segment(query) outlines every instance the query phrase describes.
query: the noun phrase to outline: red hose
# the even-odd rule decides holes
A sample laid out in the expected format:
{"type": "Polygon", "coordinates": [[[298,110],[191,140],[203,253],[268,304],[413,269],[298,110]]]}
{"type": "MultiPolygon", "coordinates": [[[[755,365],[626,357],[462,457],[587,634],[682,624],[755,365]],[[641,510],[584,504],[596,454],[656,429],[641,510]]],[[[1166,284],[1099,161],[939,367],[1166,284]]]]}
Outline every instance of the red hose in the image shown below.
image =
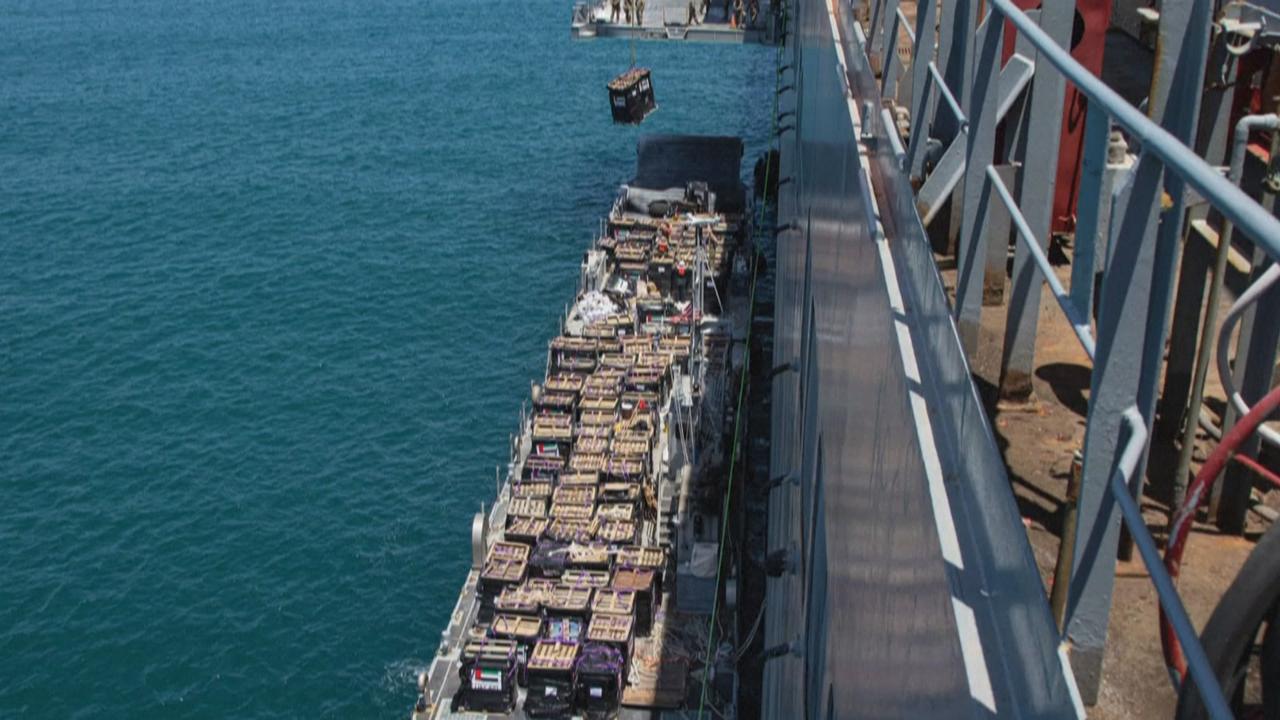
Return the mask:
{"type": "MultiPolygon", "coordinates": [[[[1184,502],[1178,509],[1170,526],[1168,543],[1163,564],[1176,584],[1187,539],[1198,507],[1203,497],[1232,457],[1238,447],[1248,439],[1262,422],[1280,406],[1280,386],[1273,389],[1227,432],[1196,475],[1187,492],[1184,502]]],[[[1186,665],[1181,646],[1161,606],[1160,613],[1160,634],[1166,665],[1177,678],[1185,678],[1186,665]]]]}
{"type": "Polygon", "coordinates": [[[1280,489],[1280,475],[1275,474],[1268,468],[1252,457],[1244,454],[1237,454],[1233,456],[1232,460],[1248,468],[1261,477],[1273,485],[1280,489]]]}

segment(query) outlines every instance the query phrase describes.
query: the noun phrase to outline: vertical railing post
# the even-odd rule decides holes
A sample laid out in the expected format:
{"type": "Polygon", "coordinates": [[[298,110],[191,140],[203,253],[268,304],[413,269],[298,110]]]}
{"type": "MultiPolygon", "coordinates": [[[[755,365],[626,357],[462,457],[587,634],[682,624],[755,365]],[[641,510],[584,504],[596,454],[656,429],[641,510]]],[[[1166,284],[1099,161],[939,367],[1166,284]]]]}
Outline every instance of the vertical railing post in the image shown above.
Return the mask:
{"type": "Polygon", "coordinates": [[[930,96],[930,77],[928,66],[934,59],[934,49],[936,34],[937,5],[932,1],[917,6],[916,39],[912,49],[911,122],[907,164],[909,176],[912,180],[923,177],[924,152],[931,129],[934,104],[930,96]]]}
{"type": "Polygon", "coordinates": [[[1075,678],[1085,704],[1095,704],[1099,690],[1113,588],[1120,523],[1107,483],[1119,460],[1122,414],[1137,401],[1144,345],[1136,340],[1142,337],[1149,321],[1156,244],[1155,235],[1163,171],[1162,162],[1145,151],[1116,200],[1117,221],[1112,225],[1109,245],[1111,258],[1107,265],[1100,297],[1097,342],[1084,444],[1076,547],[1065,624],[1075,678]]]}
{"type": "MultiPolygon", "coordinates": [[[[1067,635],[1072,647],[1071,662],[1084,703],[1097,702],[1113,590],[1116,555],[1120,539],[1119,518],[1106,484],[1118,460],[1117,449],[1122,412],[1135,402],[1150,425],[1159,368],[1162,358],[1176,251],[1181,222],[1183,181],[1179,178],[1170,182],[1161,162],[1145,148],[1117,198],[1099,309],[1097,354],[1093,371],[1084,448],[1084,459],[1073,588],[1069,597],[1067,635]],[[1161,215],[1166,189],[1177,194],[1171,200],[1177,216],[1161,215]]],[[[1151,117],[1185,143],[1193,137],[1212,12],[1210,0],[1193,0],[1187,3],[1164,3],[1161,20],[1161,49],[1151,110],[1151,117]]],[[[1131,483],[1135,497],[1140,493],[1146,455],[1131,483]]]]}
{"type": "Polygon", "coordinates": [[[876,65],[876,59],[885,44],[884,29],[888,23],[890,4],[897,4],[892,0],[872,0],[868,22],[868,45],[866,54],[872,63],[873,72],[878,72],[883,65],[876,65]]]}
{"type": "Polygon", "coordinates": [[[998,93],[1004,18],[993,5],[975,42],[978,66],[990,70],[974,74],[969,99],[965,173],[963,183],[963,204],[955,209],[963,211],[958,249],[957,281],[954,311],[961,341],[967,356],[976,358],[981,320],[982,292],[990,215],[993,211],[990,182],[986,173],[994,158],[995,133],[998,122],[998,93]]]}
{"type": "MultiPolygon", "coordinates": [[[[1022,160],[1024,169],[1019,178],[1019,205],[1041,248],[1047,248],[1051,231],[1066,79],[1036,59],[1038,71],[1032,82],[1027,108],[1025,154],[1022,160]]],[[[1000,394],[1005,400],[1024,401],[1031,397],[1036,341],[1042,284],[1025,244],[1015,243],[1008,310],[1001,357],[1000,394]]],[[[1072,31],[1075,6],[1074,0],[1054,0],[1041,7],[1040,26],[1060,47],[1068,47],[1072,31]]]]}
{"type": "Polygon", "coordinates": [[[1111,189],[1105,182],[1112,124],[1108,115],[1094,103],[1088,103],[1079,190],[1077,196],[1077,220],[1071,271],[1070,293],[1072,301],[1084,317],[1092,316],[1093,309],[1095,277],[1101,265],[1099,261],[1104,254],[1106,219],[1110,212],[1111,189]]]}
{"type": "MultiPolygon", "coordinates": [[[[1191,0],[1187,2],[1165,3],[1161,11],[1158,48],[1149,113],[1151,117],[1185,146],[1194,146],[1213,22],[1214,0],[1191,0]]],[[[1163,361],[1184,220],[1186,181],[1176,173],[1166,173],[1160,205],[1162,209],[1157,234],[1157,248],[1151,319],[1143,335],[1145,347],[1141,380],[1138,387],[1138,405],[1149,427],[1154,417],[1158,382],[1163,361]]],[[[1132,479],[1134,496],[1140,496],[1145,486],[1146,455],[1132,479]]],[[[1121,540],[1120,557],[1127,560],[1132,557],[1132,543],[1127,536],[1121,540]]]]}
{"type": "MultiPolygon", "coordinates": [[[[1184,234],[1183,259],[1179,272],[1173,318],[1169,341],[1168,359],[1158,409],[1161,434],[1166,438],[1175,436],[1182,428],[1190,395],[1201,321],[1205,310],[1203,290],[1212,261],[1203,262],[1204,257],[1214,255],[1205,239],[1192,227],[1184,234]]],[[[1224,33],[1213,41],[1207,66],[1215,71],[1217,82],[1207,83],[1203,90],[1196,146],[1196,153],[1212,164],[1225,166],[1232,127],[1231,118],[1235,108],[1234,97],[1239,66],[1228,50],[1228,38],[1224,33]]],[[[1188,208],[1187,221],[1193,224],[1208,217],[1210,206],[1204,204],[1188,208]]]]}
{"type": "MultiPolygon", "coordinates": [[[[964,114],[970,112],[974,49],[981,0],[952,0],[944,3],[938,51],[938,65],[943,79],[956,97],[964,114]]],[[[945,239],[945,251],[949,254],[955,252],[959,234],[961,213],[960,207],[963,197],[963,177],[950,192],[951,211],[947,217],[947,225],[943,232],[945,239]]],[[[964,131],[964,124],[955,119],[950,113],[941,113],[935,119],[934,127],[936,136],[946,147],[956,136],[964,131]]],[[[998,71],[999,63],[993,67],[998,71]]]]}
{"type": "Polygon", "coordinates": [[[881,74],[881,98],[894,98],[896,86],[899,63],[897,59],[899,39],[901,32],[898,9],[900,0],[885,0],[885,19],[886,33],[881,74]]]}

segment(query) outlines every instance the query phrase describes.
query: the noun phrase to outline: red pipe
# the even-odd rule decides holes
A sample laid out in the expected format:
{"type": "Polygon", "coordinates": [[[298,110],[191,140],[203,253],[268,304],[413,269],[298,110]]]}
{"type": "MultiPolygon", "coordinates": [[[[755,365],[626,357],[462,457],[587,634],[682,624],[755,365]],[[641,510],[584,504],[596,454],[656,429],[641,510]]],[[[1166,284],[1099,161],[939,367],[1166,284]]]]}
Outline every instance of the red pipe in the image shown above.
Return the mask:
{"type": "MultiPolygon", "coordinates": [[[[1199,504],[1239,446],[1245,442],[1262,422],[1280,406],[1280,386],[1273,389],[1227,432],[1197,474],[1188,489],[1185,500],[1173,517],[1163,564],[1176,584],[1187,539],[1199,504]]],[[[1166,665],[1176,678],[1185,678],[1186,665],[1181,646],[1162,608],[1160,612],[1160,634],[1166,665]]],[[[1236,459],[1251,467],[1241,456],[1236,459]]]]}
{"type": "Polygon", "coordinates": [[[1249,469],[1278,488],[1280,488],[1280,475],[1277,475],[1268,468],[1252,457],[1244,454],[1235,454],[1232,459],[1249,469]]]}

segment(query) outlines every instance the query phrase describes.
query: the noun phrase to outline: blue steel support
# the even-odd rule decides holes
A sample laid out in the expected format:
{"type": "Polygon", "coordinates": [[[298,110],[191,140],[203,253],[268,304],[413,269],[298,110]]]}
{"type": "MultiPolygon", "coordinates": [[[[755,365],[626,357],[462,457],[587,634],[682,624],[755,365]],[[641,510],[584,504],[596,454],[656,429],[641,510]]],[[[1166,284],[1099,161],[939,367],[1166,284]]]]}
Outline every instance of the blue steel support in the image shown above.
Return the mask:
{"type": "Polygon", "coordinates": [[[1110,118],[1098,103],[1088,103],[1085,131],[1085,142],[1082,160],[1082,172],[1078,194],[1078,209],[1070,289],[1073,304],[1087,317],[1093,314],[1094,281],[1101,249],[1099,245],[1105,236],[1099,231],[1103,224],[1103,214],[1110,211],[1110,194],[1104,183],[1112,127],[1110,118]]]}
{"type": "Polygon", "coordinates": [[[937,3],[927,2],[917,7],[916,40],[912,50],[912,97],[910,106],[912,123],[907,152],[908,174],[911,179],[923,177],[926,142],[931,130],[933,109],[936,105],[929,92],[930,78],[928,67],[933,61],[936,34],[937,3]]]}
{"type": "MultiPolygon", "coordinates": [[[[952,139],[917,192],[917,206],[926,228],[932,222],[948,198],[959,185],[964,175],[967,140],[963,136],[968,126],[962,126],[960,135],[952,139]]],[[[1035,65],[1022,55],[1016,53],[999,72],[997,122],[1005,118],[1033,77],[1035,65]]],[[[958,103],[951,98],[947,100],[955,117],[963,117],[963,111],[958,110],[958,103]]],[[[935,80],[938,76],[934,68],[930,66],[928,78],[935,80]]],[[[979,34],[984,31],[980,27],[979,34]]]]}
{"type": "Polygon", "coordinates": [[[895,83],[897,50],[899,35],[899,0],[883,0],[884,8],[882,22],[884,38],[882,44],[883,50],[882,54],[883,60],[881,64],[881,97],[892,97],[895,83]]]}
{"type": "Polygon", "coordinates": [[[981,319],[983,278],[985,274],[990,210],[992,202],[991,188],[986,172],[993,159],[997,118],[999,72],[993,71],[1000,66],[1004,24],[1001,14],[993,8],[989,13],[977,38],[977,57],[980,67],[991,68],[991,72],[976,73],[969,97],[970,124],[967,137],[963,199],[961,224],[956,293],[954,309],[960,339],[967,355],[974,357],[977,352],[981,319]]]}
{"type": "MultiPolygon", "coordinates": [[[[1032,82],[1023,166],[1033,170],[1021,173],[1019,188],[1020,205],[1030,227],[1042,248],[1047,247],[1051,227],[1065,82],[1061,74],[1053,72],[1039,72],[1032,82]]],[[[1036,337],[1040,304],[1040,287],[1025,244],[1016,244],[1010,286],[1011,293],[1001,358],[1000,393],[1004,399],[1025,400],[1031,397],[1036,337]]],[[[1041,7],[1040,26],[1059,47],[1067,47],[1071,36],[1075,7],[1074,0],[1047,0],[1041,7]]]]}
{"type": "MultiPolygon", "coordinates": [[[[1204,262],[1208,246],[1193,230],[1184,235],[1183,261],[1180,269],[1165,375],[1158,408],[1161,436],[1172,437],[1181,429],[1190,393],[1204,300],[1203,289],[1206,283],[1206,273],[1212,262],[1204,262]]],[[[1229,52],[1225,34],[1212,40],[1211,54],[1207,67],[1217,71],[1216,82],[1207,83],[1203,92],[1198,133],[1197,152],[1212,164],[1225,164],[1231,129],[1231,119],[1238,66],[1229,52]]],[[[1188,222],[1194,222],[1208,217],[1209,205],[1199,205],[1188,210],[1188,222]]]]}
{"type": "Polygon", "coordinates": [[[1120,524],[1107,484],[1117,465],[1123,412],[1137,403],[1144,348],[1133,341],[1142,337],[1151,320],[1151,291],[1155,285],[1156,250],[1155,233],[1163,164],[1150,152],[1145,150],[1117,201],[1117,219],[1111,234],[1112,259],[1103,280],[1098,319],[1097,354],[1092,375],[1079,504],[1079,524],[1064,628],[1072,647],[1071,661],[1084,703],[1095,704],[1101,681],[1101,666],[1106,642],[1120,524]]]}
{"type": "MultiPolygon", "coordinates": [[[[1149,107],[1151,118],[1157,122],[1185,147],[1194,145],[1214,13],[1213,0],[1192,0],[1184,3],[1166,3],[1161,12],[1155,85],[1149,107]]],[[[1164,193],[1160,205],[1162,211],[1157,233],[1155,283],[1152,289],[1152,315],[1145,332],[1141,381],[1138,386],[1138,404],[1149,426],[1153,420],[1173,298],[1174,283],[1184,220],[1186,180],[1176,173],[1164,173],[1164,193]]],[[[1145,456],[1131,482],[1134,497],[1140,497],[1145,483],[1146,460],[1145,456]]],[[[1131,559],[1132,544],[1126,534],[1119,549],[1121,558],[1131,559]]]]}
{"type": "MultiPolygon", "coordinates": [[[[1012,229],[1010,211],[1002,204],[990,205],[990,215],[982,294],[982,303],[984,307],[1003,305],[1004,300],[1006,271],[1012,229]]],[[[1009,164],[1005,163],[991,168],[1006,186],[1014,186],[1018,184],[1021,165],[1009,164]]]]}

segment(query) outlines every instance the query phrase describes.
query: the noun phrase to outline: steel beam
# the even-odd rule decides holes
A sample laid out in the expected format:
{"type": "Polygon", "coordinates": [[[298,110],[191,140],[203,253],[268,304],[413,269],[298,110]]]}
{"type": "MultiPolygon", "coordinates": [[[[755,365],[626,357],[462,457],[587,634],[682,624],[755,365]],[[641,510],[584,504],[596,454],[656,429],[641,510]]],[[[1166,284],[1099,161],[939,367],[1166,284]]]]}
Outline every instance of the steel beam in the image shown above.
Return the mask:
{"type": "MultiPolygon", "coordinates": [[[[937,215],[964,175],[964,160],[968,145],[961,141],[963,133],[950,143],[935,167],[919,190],[917,196],[917,203],[923,222],[927,227],[937,215]]],[[[1023,55],[1014,55],[999,73],[999,96],[996,116],[998,121],[1004,118],[1022,92],[1030,82],[1034,72],[1034,64],[1023,55]]]]}
{"type": "MultiPolygon", "coordinates": [[[[1022,165],[1035,171],[1021,173],[1018,194],[1022,211],[1041,248],[1047,248],[1051,229],[1057,164],[1066,81],[1059,72],[1042,72],[1035,75],[1027,108],[1025,155],[1022,159],[1022,165]]],[[[1001,358],[1000,393],[1003,398],[1023,402],[1031,397],[1041,286],[1026,246],[1016,243],[1010,283],[1010,297],[1001,358]]],[[[1060,47],[1069,47],[1075,8],[1074,0],[1049,0],[1041,6],[1040,28],[1060,47]]]]}
{"type": "MultiPolygon", "coordinates": [[[[1003,304],[1006,281],[1006,270],[1012,227],[1012,220],[1009,211],[1003,203],[989,204],[990,213],[982,298],[983,306],[998,306],[1003,304]]],[[[1021,169],[1020,165],[1002,164],[993,168],[1006,187],[1016,187],[1021,169]]]]}
{"type": "Polygon", "coordinates": [[[916,40],[912,50],[911,111],[911,129],[907,152],[908,175],[913,179],[923,177],[926,141],[931,132],[933,110],[936,106],[929,92],[929,76],[928,65],[933,62],[936,31],[937,5],[931,1],[917,7],[916,40]]]}
{"type": "MultiPolygon", "coordinates": [[[[976,357],[980,332],[983,282],[985,277],[990,208],[992,204],[992,189],[986,173],[994,158],[998,103],[998,72],[975,73],[969,96],[970,125],[966,144],[964,185],[954,313],[961,342],[969,358],[976,357]]],[[[993,9],[989,13],[977,38],[977,59],[981,67],[994,68],[1000,65],[1004,26],[1002,15],[993,9]]]]}

